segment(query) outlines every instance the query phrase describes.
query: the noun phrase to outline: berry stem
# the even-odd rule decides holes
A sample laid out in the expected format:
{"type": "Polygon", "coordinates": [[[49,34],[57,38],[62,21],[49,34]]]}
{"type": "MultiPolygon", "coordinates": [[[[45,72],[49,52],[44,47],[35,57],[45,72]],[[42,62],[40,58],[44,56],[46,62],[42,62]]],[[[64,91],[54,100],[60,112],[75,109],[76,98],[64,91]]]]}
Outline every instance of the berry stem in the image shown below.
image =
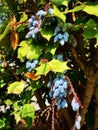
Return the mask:
{"type": "Polygon", "coordinates": [[[55,130],[54,121],[54,108],[55,102],[54,104],[54,99],[52,99],[52,104],[51,102],[52,106],[52,119],[51,130],[55,130]]]}
{"type": "Polygon", "coordinates": [[[71,82],[68,76],[65,76],[66,81],[67,80],[70,87],[72,91],[73,95],[78,103],[79,103],[80,107],[83,108],[83,106],[80,101],[78,97],[76,92],[75,91],[71,82]]]}

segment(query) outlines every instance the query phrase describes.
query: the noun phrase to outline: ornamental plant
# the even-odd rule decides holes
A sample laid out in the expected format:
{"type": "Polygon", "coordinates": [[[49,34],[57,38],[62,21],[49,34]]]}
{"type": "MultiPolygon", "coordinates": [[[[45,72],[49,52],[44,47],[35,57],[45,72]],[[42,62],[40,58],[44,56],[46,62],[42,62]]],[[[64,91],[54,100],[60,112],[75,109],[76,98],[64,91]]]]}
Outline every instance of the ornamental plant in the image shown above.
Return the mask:
{"type": "Polygon", "coordinates": [[[90,0],[85,1],[85,0],[78,1],[70,0],[25,0],[0,0],[0,129],[8,130],[12,129],[18,130],[22,129],[39,130],[49,130],[47,129],[56,130],[97,130],[98,128],[98,83],[98,2],[95,0],[93,2],[90,0]],[[36,104],[38,105],[36,108],[36,104]]]}

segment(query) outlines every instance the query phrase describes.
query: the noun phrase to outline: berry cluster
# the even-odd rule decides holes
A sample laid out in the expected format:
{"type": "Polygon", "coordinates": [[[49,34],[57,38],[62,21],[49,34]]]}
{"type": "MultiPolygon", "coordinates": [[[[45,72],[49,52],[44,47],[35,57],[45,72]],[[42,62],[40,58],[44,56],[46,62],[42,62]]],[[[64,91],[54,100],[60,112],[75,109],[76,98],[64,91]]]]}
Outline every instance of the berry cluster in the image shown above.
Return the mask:
{"type": "Polygon", "coordinates": [[[54,31],[54,42],[58,42],[59,40],[60,45],[64,46],[62,45],[66,44],[64,43],[68,41],[69,35],[67,31],[66,30],[66,26],[57,26],[54,31]]]}
{"type": "Polygon", "coordinates": [[[0,13],[0,24],[1,26],[2,22],[7,20],[7,17],[5,13],[0,13]]]}
{"type": "Polygon", "coordinates": [[[30,19],[28,20],[29,22],[29,31],[26,36],[26,38],[33,37],[31,38],[36,38],[36,35],[38,32],[40,30],[43,19],[43,18],[47,13],[51,15],[53,14],[53,10],[54,9],[50,8],[46,11],[43,10],[39,10],[36,14],[36,16],[32,15],[30,19]]]}
{"type": "Polygon", "coordinates": [[[68,88],[67,80],[66,80],[64,75],[61,75],[61,76],[54,79],[53,82],[53,87],[51,83],[52,82],[48,82],[47,86],[52,88],[50,89],[49,93],[49,96],[54,99],[57,99],[57,109],[64,108],[68,106],[66,99],[65,99],[67,95],[67,86],[68,88]]]}
{"type": "Polygon", "coordinates": [[[33,70],[31,69],[34,69],[36,66],[38,62],[38,60],[34,60],[32,63],[29,59],[26,63],[26,67],[29,72],[33,70]]]}

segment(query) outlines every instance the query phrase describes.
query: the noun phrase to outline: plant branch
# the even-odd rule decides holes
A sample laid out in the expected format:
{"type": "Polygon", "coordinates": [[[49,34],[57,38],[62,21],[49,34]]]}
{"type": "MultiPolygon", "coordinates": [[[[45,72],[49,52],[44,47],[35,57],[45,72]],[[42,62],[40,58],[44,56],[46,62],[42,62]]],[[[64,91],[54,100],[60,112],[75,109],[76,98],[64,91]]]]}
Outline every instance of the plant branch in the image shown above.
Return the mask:
{"type": "Polygon", "coordinates": [[[98,89],[96,85],[95,99],[95,122],[93,130],[97,130],[98,128],[98,89]]]}
{"type": "Polygon", "coordinates": [[[83,98],[84,96],[82,103],[83,101],[83,110],[82,108],[80,114],[82,118],[81,126],[82,125],[83,126],[86,122],[85,121],[85,117],[88,111],[88,107],[91,101],[92,97],[94,93],[94,89],[96,85],[96,81],[97,82],[95,77],[96,77],[97,72],[95,75],[93,68],[92,70],[92,67],[91,67],[87,70],[85,70],[89,72],[87,72],[88,76],[87,74],[87,79],[84,93],[83,94],[83,98]]]}
{"type": "Polygon", "coordinates": [[[71,52],[75,60],[78,64],[83,72],[85,72],[85,67],[83,63],[78,56],[76,51],[75,48],[72,47],[71,50],[71,52]]]}
{"type": "Polygon", "coordinates": [[[8,24],[5,29],[3,33],[3,34],[0,35],[0,42],[4,39],[11,29],[11,28],[10,24],[8,24]]]}

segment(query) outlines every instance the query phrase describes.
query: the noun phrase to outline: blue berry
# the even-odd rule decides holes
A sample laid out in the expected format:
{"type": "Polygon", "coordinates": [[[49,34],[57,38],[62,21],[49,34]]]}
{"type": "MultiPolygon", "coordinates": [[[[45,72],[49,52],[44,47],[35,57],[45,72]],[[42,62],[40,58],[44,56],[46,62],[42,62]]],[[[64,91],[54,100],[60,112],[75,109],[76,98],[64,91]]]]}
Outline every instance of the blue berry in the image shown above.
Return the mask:
{"type": "Polygon", "coordinates": [[[57,89],[56,88],[53,94],[53,98],[57,98],[55,97],[59,96],[59,90],[57,89]]]}
{"type": "Polygon", "coordinates": [[[59,39],[62,39],[63,37],[64,36],[60,33],[57,35],[59,39]]]}
{"type": "Polygon", "coordinates": [[[40,10],[39,10],[36,15],[40,17],[41,17],[46,15],[46,11],[40,10]]]}
{"type": "Polygon", "coordinates": [[[60,39],[59,38],[57,34],[54,38],[54,42],[56,42],[60,39]]]}
{"type": "Polygon", "coordinates": [[[59,110],[61,108],[61,104],[57,104],[57,109],[59,110]]]}
{"type": "Polygon", "coordinates": [[[64,39],[61,39],[60,41],[60,45],[62,45],[62,47],[65,43],[64,39]]]}
{"type": "Polygon", "coordinates": [[[34,64],[38,64],[38,60],[34,60],[33,62],[34,64]]]}
{"type": "Polygon", "coordinates": [[[57,60],[63,61],[63,56],[60,54],[57,55],[57,60]]]}
{"type": "Polygon", "coordinates": [[[59,85],[59,88],[58,88],[60,92],[60,93],[64,93],[64,89],[62,85],[59,85]]]}
{"type": "Polygon", "coordinates": [[[57,26],[54,31],[54,35],[57,35],[58,33],[61,29],[59,26],[57,26]]]}
{"type": "Polygon", "coordinates": [[[51,7],[50,9],[49,7],[48,12],[51,16],[52,15],[54,11],[51,7]]]}
{"type": "Polygon", "coordinates": [[[61,103],[61,107],[64,108],[68,107],[68,105],[65,99],[63,99],[63,101],[61,103]]]}

